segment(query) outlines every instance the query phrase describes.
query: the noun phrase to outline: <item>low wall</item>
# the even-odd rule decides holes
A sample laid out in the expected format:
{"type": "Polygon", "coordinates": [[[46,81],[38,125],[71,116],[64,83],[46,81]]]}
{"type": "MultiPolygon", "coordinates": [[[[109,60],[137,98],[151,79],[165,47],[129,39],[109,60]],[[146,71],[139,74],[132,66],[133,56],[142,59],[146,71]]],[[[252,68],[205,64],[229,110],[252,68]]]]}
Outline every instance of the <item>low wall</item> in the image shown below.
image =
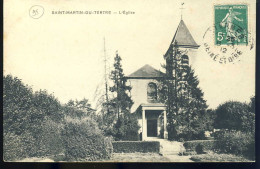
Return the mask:
{"type": "Polygon", "coordinates": [[[184,146],[186,150],[186,151],[190,152],[188,151],[196,151],[196,147],[199,145],[200,145],[204,148],[202,149],[206,151],[213,150],[214,148],[214,146],[216,141],[212,140],[195,140],[191,141],[186,141],[184,142],[184,146]]]}
{"type": "Polygon", "coordinates": [[[114,141],[113,143],[112,141],[113,148],[113,152],[116,153],[133,153],[137,152],[146,153],[150,152],[153,153],[159,153],[160,149],[160,143],[157,141],[114,141]]]}

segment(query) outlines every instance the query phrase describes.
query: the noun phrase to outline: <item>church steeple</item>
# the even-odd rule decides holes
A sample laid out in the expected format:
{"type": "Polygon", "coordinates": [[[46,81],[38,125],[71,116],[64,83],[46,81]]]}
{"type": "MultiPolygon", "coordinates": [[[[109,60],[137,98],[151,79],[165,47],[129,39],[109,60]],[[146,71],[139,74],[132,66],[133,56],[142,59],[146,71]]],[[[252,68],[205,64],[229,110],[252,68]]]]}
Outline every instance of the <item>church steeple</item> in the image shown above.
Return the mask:
{"type": "MultiPolygon", "coordinates": [[[[174,69],[173,67],[174,57],[176,57],[173,51],[176,53],[178,52],[178,49],[175,48],[186,48],[197,49],[201,46],[197,44],[191,34],[181,17],[181,19],[180,22],[178,26],[174,36],[166,53],[164,56],[164,57],[166,61],[166,74],[170,76],[172,76],[173,70],[174,69]]],[[[190,60],[187,58],[183,59],[186,60],[190,60]]]]}
{"type": "MultiPolygon", "coordinates": [[[[190,32],[182,19],[181,20],[178,26],[174,36],[171,42],[170,46],[175,44],[177,41],[177,46],[180,48],[189,48],[198,49],[200,46],[195,41],[190,32]]],[[[169,53],[170,47],[169,48],[165,55],[167,55],[169,53]]]]}

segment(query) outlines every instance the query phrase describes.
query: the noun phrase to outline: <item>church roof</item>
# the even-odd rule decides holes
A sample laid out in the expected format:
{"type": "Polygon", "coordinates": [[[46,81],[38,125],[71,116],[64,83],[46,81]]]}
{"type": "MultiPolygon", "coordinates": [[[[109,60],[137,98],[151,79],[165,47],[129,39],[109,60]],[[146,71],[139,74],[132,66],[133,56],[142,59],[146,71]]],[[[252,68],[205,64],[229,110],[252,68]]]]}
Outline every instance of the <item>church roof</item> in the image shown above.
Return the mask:
{"type": "Polygon", "coordinates": [[[147,64],[145,65],[133,73],[126,77],[129,79],[147,79],[154,78],[163,77],[163,73],[161,71],[157,70],[151,66],[147,64]]]}
{"type": "MultiPolygon", "coordinates": [[[[181,48],[193,48],[197,49],[199,46],[195,41],[190,32],[185,24],[183,20],[181,20],[178,26],[174,36],[171,42],[171,44],[175,44],[173,43],[177,42],[177,46],[181,48]]],[[[170,48],[169,48],[166,53],[167,55],[168,53],[168,52],[170,48]]]]}

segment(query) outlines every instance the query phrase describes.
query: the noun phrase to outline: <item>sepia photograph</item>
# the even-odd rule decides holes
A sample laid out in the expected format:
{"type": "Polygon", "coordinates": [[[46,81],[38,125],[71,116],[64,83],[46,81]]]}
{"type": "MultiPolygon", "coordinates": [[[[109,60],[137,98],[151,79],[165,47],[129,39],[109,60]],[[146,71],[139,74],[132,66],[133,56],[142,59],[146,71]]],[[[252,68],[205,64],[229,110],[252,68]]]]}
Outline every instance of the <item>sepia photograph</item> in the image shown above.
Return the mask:
{"type": "Polygon", "coordinates": [[[4,0],[4,22],[3,93],[3,162],[97,162],[101,163],[154,162],[170,163],[223,162],[255,162],[255,97],[256,23],[256,0],[200,0],[196,1],[188,0],[109,0],[69,0],[65,1],[43,0],[4,0]]]}

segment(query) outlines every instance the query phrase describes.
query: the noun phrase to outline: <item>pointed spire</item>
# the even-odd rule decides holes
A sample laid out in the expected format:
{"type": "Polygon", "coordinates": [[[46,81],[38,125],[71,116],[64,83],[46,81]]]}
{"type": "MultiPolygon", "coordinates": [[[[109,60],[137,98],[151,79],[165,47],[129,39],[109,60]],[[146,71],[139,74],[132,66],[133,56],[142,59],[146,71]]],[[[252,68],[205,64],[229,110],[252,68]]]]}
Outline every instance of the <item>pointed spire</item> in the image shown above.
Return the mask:
{"type": "Polygon", "coordinates": [[[176,41],[179,47],[190,48],[198,48],[199,46],[195,41],[190,32],[185,24],[183,20],[181,20],[177,29],[174,37],[171,43],[172,44],[174,44],[176,41]]]}
{"type": "MultiPolygon", "coordinates": [[[[191,34],[184,22],[185,21],[181,20],[178,26],[174,36],[171,42],[172,46],[173,44],[174,46],[177,41],[177,46],[180,48],[190,48],[197,49],[201,46],[197,44],[191,34]]],[[[168,53],[170,49],[170,46],[165,55],[165,56],[169,54],[168,53]]]]}

